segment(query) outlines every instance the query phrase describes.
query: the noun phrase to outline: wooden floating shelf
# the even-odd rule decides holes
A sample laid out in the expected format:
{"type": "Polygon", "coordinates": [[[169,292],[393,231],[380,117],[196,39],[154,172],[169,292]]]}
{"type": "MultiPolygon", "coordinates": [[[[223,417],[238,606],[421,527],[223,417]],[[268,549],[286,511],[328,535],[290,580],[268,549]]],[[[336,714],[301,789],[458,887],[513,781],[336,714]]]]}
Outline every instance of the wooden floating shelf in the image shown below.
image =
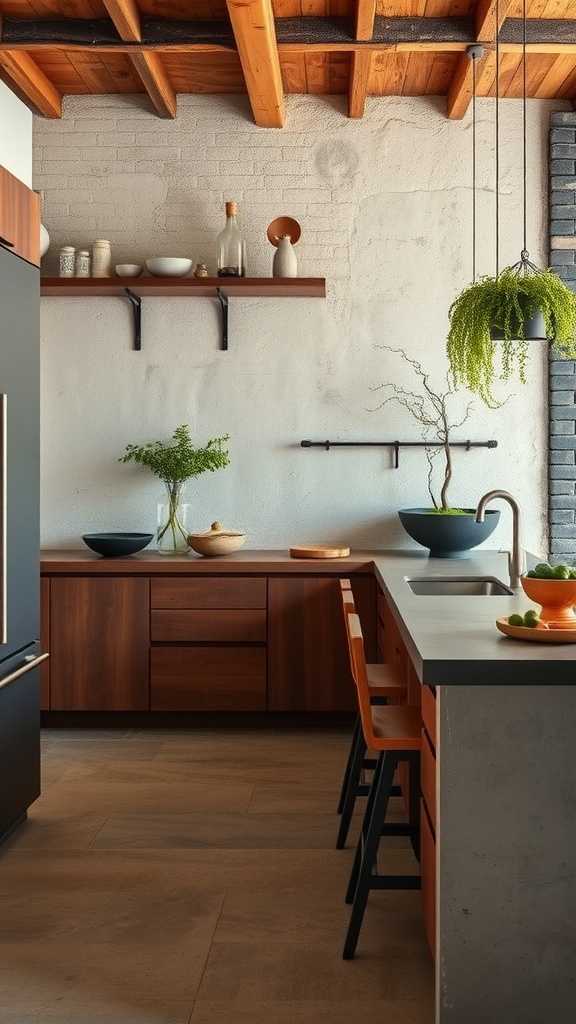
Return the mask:
{"type": "Polygon", "coordinates": [[[128,300],[132,308],[134,328],[134,350],[141,351],[141,307],[143,297],[208,297],[218,299],[222,314],[222,350],[228,350],[228,307],[230,297],[285,297],[325,298],[326,292],[325,278],[209,278],[144,276],[140,277],[80,278],[41,278],[41,295],[56,297],[118,297],[128,300]]]}
{"type": "Polygon", "coordinates": [[[227,296],[264,297],[309,297],[324,298],[326,294],[326,282],[324,278],[215,278],[161,277],[144,276],[132,278],[41,278],[41,296],[64,296],[125,297],[127,288],[137,297],[217,297],[219,291],[227,296]]]}

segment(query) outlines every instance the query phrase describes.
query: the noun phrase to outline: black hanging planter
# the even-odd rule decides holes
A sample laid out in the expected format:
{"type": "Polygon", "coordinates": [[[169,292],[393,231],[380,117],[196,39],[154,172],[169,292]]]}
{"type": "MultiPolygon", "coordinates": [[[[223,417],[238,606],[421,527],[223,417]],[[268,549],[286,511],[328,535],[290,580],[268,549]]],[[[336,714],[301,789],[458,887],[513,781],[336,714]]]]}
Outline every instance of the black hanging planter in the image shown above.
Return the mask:
{"type": "MultiPolygon", "coordinates": [[[[522,332],[518,331],[517,335],[521,340],[532,341],[546,341],[551,340],[547,336],[545,320],[541,310],[537,310],[533,315],[524,317],[522,332]]],[[[493,326],[490,331],[490,336],[493,341],[499,341],[506,340],[506,336],[504,330],[497,326],[493,326]]]]}

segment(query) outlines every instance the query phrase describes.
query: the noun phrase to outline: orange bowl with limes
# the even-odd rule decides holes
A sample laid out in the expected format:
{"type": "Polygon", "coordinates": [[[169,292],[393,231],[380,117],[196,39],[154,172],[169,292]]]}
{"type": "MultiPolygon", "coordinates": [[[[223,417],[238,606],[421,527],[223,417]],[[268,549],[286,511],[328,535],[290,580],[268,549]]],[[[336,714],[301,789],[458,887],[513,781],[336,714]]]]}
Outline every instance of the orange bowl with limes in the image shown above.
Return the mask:
{"type": "Polygon", "coordinates": [[[530,599],[541,605],[541,612],[540,617],[543,622],[565,623],[564,622],[576,623],[576,616],[573,609],[576,604],[576,579],[550,579],[522,576],[521,583],[524,591],[530,599]]]}

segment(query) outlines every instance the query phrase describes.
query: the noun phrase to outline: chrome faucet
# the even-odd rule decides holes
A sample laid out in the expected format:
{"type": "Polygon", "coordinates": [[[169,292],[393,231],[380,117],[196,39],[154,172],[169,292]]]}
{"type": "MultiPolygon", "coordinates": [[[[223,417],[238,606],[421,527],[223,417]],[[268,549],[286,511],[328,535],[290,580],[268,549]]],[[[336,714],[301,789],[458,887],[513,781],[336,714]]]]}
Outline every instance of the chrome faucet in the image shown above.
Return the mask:
{"type": "Polygon", "coordinates": [[[503,499],[511,506],[513,518],[513,544],[512,553],[508,552],[508,563],[511,589],[517,589],[521,587],[520,578],[525,570],[525,554],[521,544],[521,515],[519,506],[516,500],[509,492],[502,490],[492,490],[480,498],[476,511],[476,522],[484,522],[486,506],[495,499],[503,499]]]}

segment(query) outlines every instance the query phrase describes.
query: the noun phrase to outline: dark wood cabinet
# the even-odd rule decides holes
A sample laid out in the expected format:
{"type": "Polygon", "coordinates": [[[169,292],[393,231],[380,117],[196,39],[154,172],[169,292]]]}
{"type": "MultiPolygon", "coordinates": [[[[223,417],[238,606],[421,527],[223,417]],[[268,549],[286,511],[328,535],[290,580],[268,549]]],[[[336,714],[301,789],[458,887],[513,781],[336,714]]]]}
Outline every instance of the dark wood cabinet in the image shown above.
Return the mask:
{"type": "Polygon", "coordinates": [[[94,578],[90,577],[52,578],[50,585],[50,710],[134,710],[147,709],[149,705],[149,580],[129,577],[94,578]]]}
{"type": "Polygon", "coordinates": [[[39,266],[40,262],[39,248],[40,232],[40,211],[38,195],[3,167],[0,166],[0,244],[29,262],[39,266]]]}
{"type": "MultiPolygon", "coordinates": [[[[268,687],[268,709],[274,711],[346,711],[355,709],[355,697],[348,664],[340,604],[339,581],[333,576],[269,578],[268,652],[269,662],[268,687]]],[[[368,661],[376,661],[376,638],[375,581],[371,576],[352,578],[355,601],[363,626],[368,661]]]]}
{"type": "Polygon", "coordinates": [[[206,711],[266,711],[266,651],[265,647],[199,646],[188,647],[162,646],[153,647],[151,653],[151,709],[163,711],[201,710],[206,711]]]}
{"type": "MultiPolygon", "coordinates": [[[[41,636],[40,636],[42,652],[50,652],[50,590],[51,582],[49,577],[42,577],[40,583],[40,593],[41,615],[40,624],[41,636]]],[[[40,670],[40,707],[42,711],[50,709],[50,658],[42,663],[40,670]]]]}

